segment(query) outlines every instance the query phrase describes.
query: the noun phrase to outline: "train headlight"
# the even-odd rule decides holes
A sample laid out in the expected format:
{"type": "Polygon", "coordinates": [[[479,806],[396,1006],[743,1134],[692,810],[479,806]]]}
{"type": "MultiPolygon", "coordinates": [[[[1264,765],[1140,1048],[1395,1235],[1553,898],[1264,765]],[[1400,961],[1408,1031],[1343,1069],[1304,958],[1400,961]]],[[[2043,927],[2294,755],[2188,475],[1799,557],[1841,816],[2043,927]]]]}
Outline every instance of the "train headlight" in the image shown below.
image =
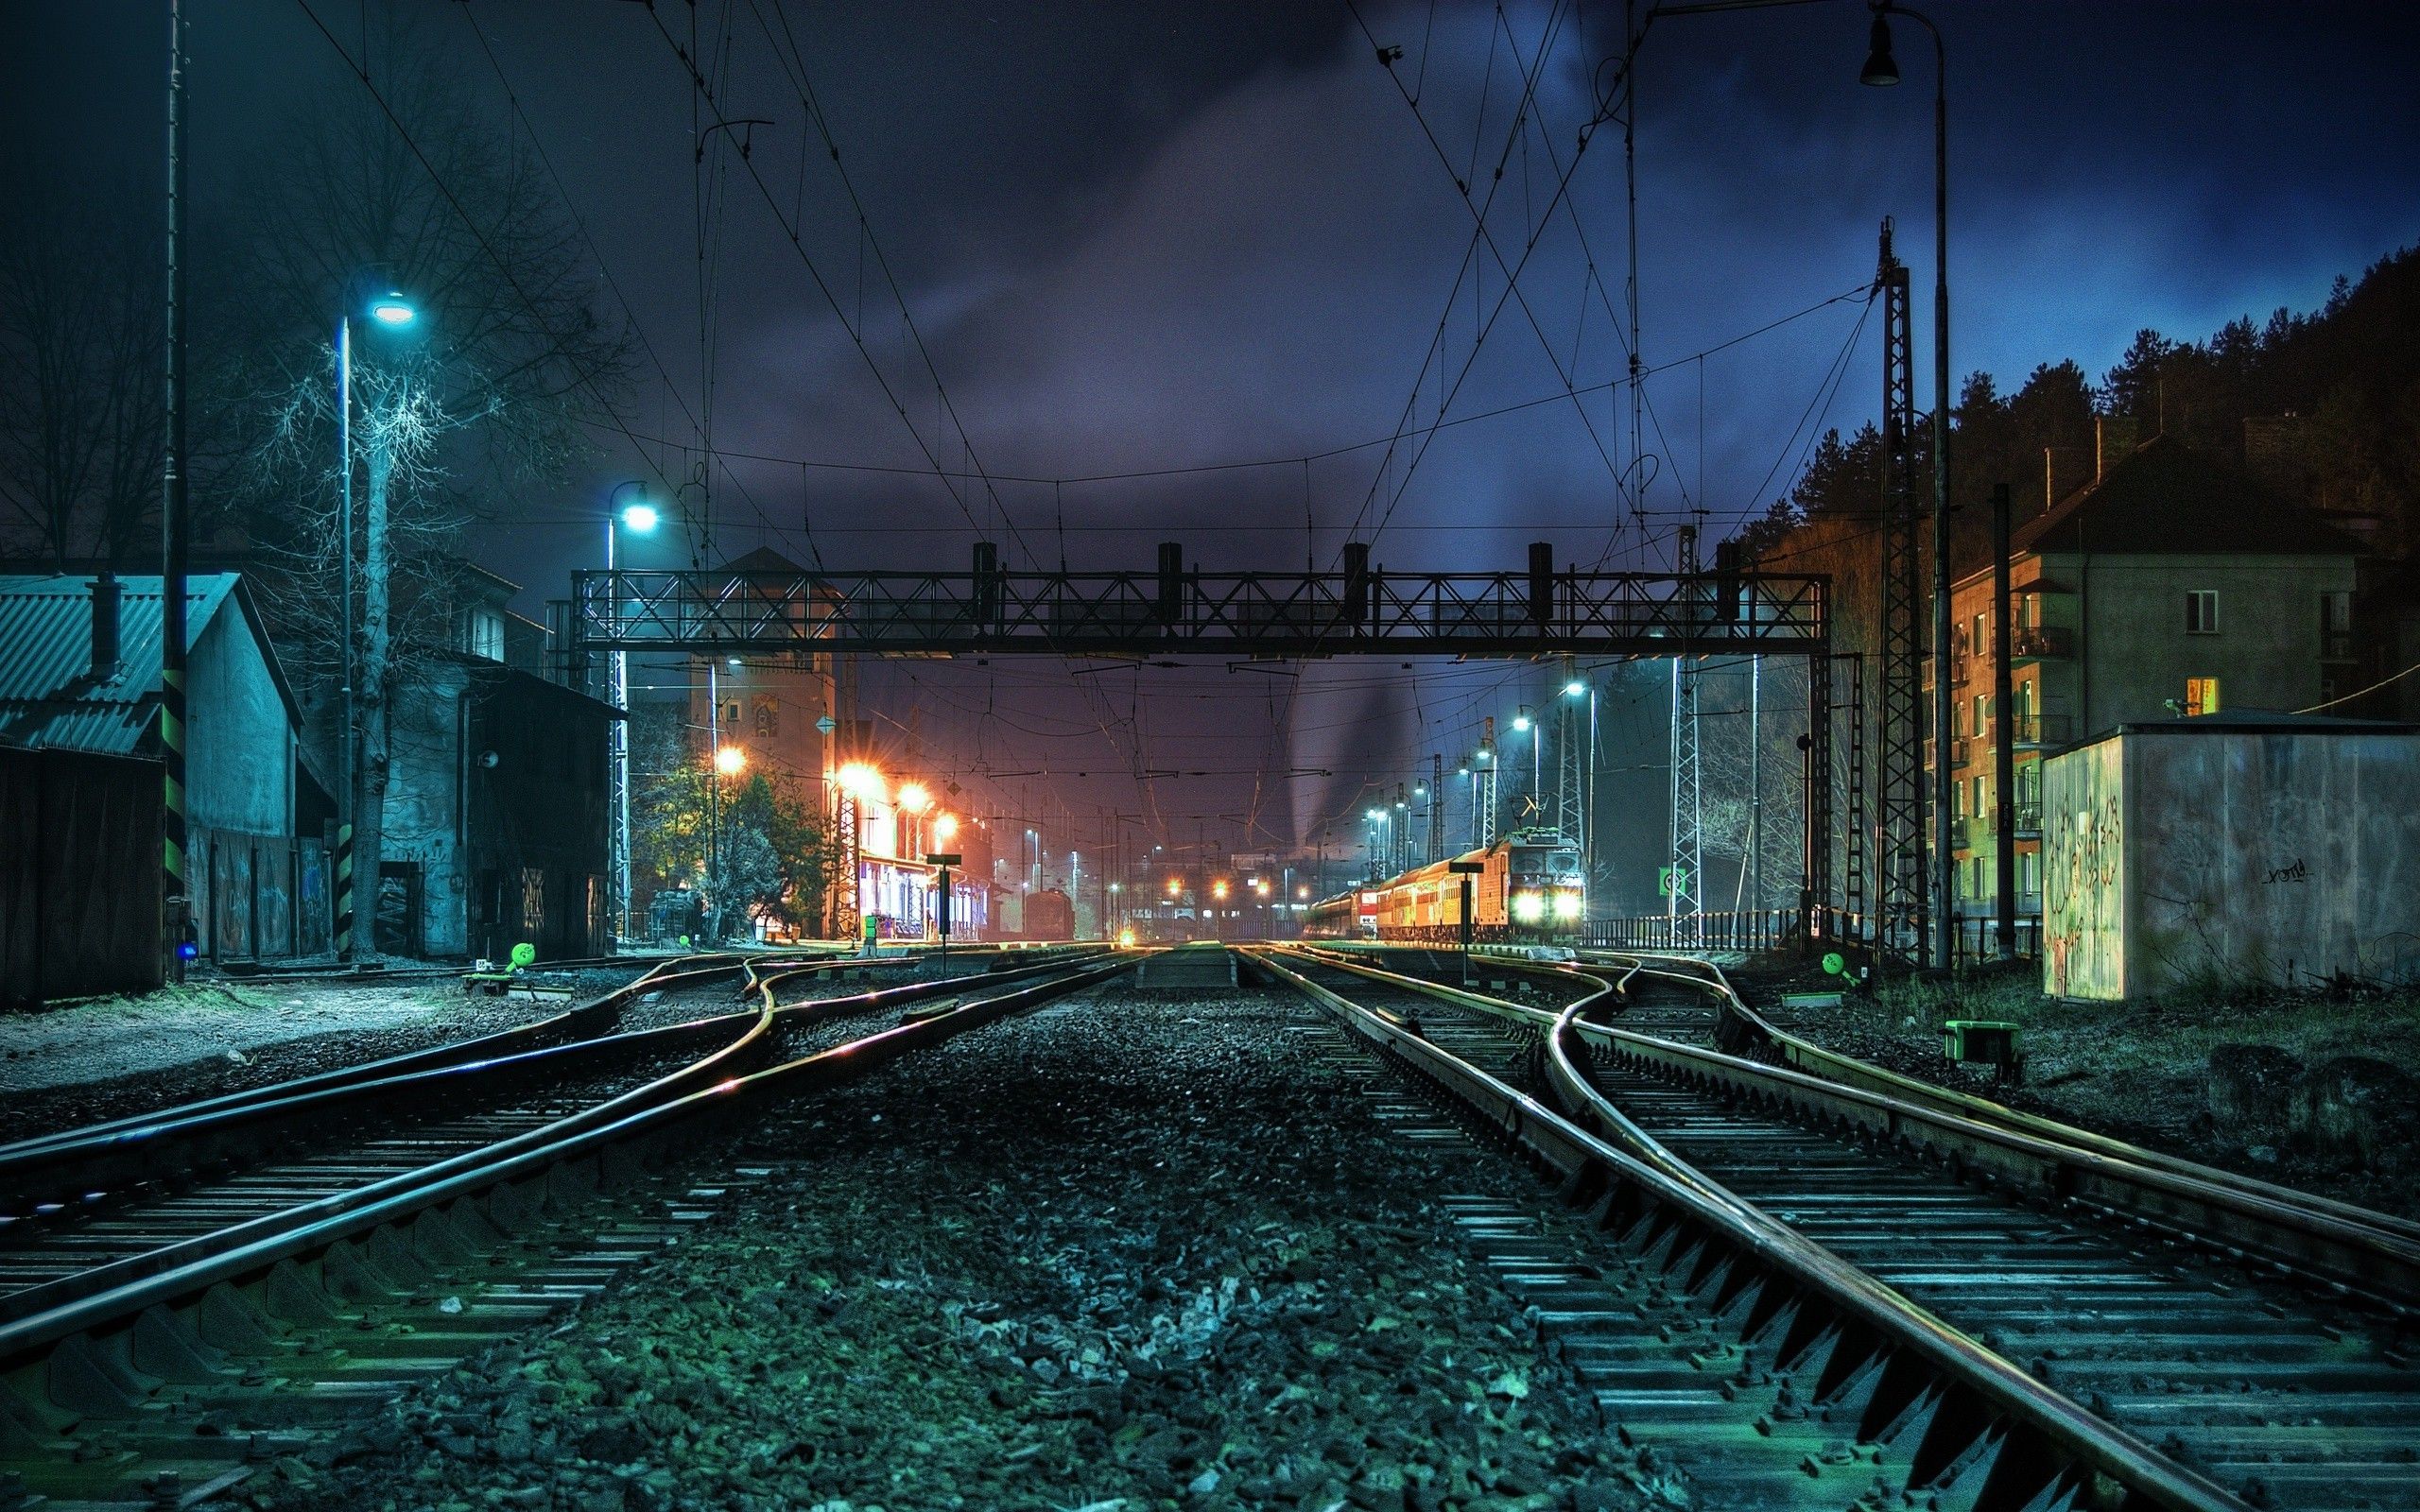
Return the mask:
{"type": "Polygon", "coordinates": [[[1538,922],[1545,917],[1547,906],[1545,899],[1536,891],[1516,893],[1512,900],[1512,912],[1516,919],[1525,923],[1538,922]]]}
{"type": "Polygon", "coordinates": [[[1583,901],[1579,891],[1565,890],[1558,894],[1554,901],[1553,911],[1557,919],[1574,919],[1579,918],[1582,912],[1583,901]]]}

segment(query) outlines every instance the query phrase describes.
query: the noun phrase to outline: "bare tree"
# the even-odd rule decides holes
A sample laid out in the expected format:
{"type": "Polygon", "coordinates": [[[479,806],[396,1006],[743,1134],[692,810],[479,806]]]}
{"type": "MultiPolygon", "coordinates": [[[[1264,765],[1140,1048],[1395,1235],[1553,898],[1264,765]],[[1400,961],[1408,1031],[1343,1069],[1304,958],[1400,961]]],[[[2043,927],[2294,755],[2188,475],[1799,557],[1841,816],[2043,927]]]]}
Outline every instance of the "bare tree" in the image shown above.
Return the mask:
{"type": "MultiPolygon", "coordinates": [[[[627,338],[600,318],[576,230],[529,155],[498,117],[484,118],[446,72],[441,57],[400,25],[378,49],[371,80],[347,79],[301,112],[283,139],[292,150],[264,163],[240,194],[225,279],[230,342],[215,416],[246,461],[228,481],[249,534],[282,570],[269,576],[267,597],[308,674],[326,686],[346,662],[338,630],[344,540],[354,541],[354,872],[374,888],[382,852],[394,702],[415,677],[415,654],[446,646],[453,624],[455,541],[472,519],[506,517],[529,487],[560,479],[589,444],[581,422],[600,417],[628,379],[627,338]],[[333,331],[344,311],[354,312],[352,440],[357,493],[347,501],[337,485],[333,331]],[[393,288],[419,311],[408,326],[389,331],[358,318],[365,295],[393,288]]],[[[356,932],[367,936],[368,898],[356,932]]]]}
{"type": "Polygon", "coordinates": [[[63,569],[88,556],[113,566],[133,553],[159,503],[162,467],[162,279],[155,247],[138,246],[139,229],[106,217],[97,207],[113,201],[107,194],[70,195],[53,180],[15,195],[9,235],[0,238],[0,530],[63,569]]]}

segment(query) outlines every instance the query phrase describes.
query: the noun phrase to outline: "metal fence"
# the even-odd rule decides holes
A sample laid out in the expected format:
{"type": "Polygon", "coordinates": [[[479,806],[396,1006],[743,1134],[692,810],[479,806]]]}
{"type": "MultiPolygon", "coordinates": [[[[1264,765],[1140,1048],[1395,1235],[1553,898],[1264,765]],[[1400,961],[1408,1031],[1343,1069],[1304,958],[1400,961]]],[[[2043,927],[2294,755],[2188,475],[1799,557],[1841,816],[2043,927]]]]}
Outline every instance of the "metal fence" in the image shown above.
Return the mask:
{"type": "MultiPolygon", "coordinates": [[[[1796,909],[1710,912],[1693,916],[1651,915],[1592,921],[1583,927],[1578,943],[1592,948],[1654,951],[1730,951],[1754,954],[1796,947],[1804,938],[1796,909]]],[[[1997,959],[1998,933],[1996,920],[1988,916],[1962,916],[1952,933],[1953,964],[1962,967],[1997,959]]],[[[1816,934],[1824,944],[1871,945],[1871,919],[1827,908],[1818,918],[1816,934]]],[[[2011,936],[2016,957],[2038,958],[2042,930],[2039,912],[2019,914],[2011,936]]]]}
{"type": "Polygon", "coordinates": [[[66,750],[0,747],[0,1002],[37,1004],[50,999],[153,988],[162,980],[162,767],[158,761],[66,750]]]}
{"type": "Polygon", "coordinates": [[[1713,912],[1681,916],[1656,915],[1591,921],[1582,929],[1580,943],[1588,947],[1626,950],[1720,950],[1756,953],[1772,950],[1798,938],[1798,916],[1794,908],[1713,912]]]}

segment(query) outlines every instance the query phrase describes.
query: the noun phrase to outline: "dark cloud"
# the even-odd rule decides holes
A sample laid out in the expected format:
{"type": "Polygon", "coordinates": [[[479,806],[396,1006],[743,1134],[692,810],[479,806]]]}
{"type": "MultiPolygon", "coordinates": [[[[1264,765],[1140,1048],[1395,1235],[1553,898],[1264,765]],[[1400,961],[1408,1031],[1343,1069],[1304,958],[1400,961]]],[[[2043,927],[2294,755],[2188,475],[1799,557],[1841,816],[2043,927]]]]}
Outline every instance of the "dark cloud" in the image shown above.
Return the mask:
{"type": "MultiPolygon", "coordinates": [[[[759,17],[802,52],[856,186],[984,467],[1047,478],[1322,451],[1393,430],[1471,236],[1453,172],[1488,172],[1510,129],[1515,63],[1560,26],[1531,113],[1547,132],[1510,156],[1489,224],[1512,259],[1574,149],[1619,9],[1442,5],[1363,6],[1377,39],[1402,46],[1448,171],[1345,9],[1298,6],[740,4],[717,75],[731,113],[769,117],[751,156],[853,323],[862,278],[867,342],[925,441],[950,470],[968,467],[759,17]]],[[[2332,278],[2415,237],[2413,34],[2404,7],[2170,5],[1935,5],[1950,51],[1955,368],[2017,378],[2068,355],[2098,374],[2141,325],[2195,335],[2236,315],[2319,301],[2332,278]]],[[[1920,30],[1899,24],[1900,89],[1859,89],[1865,12],[1847,3],[1657,22],[1640,61],[1640,263],[1650,389],[1651,517],[1628,522],[1611,471],[1630,466],[1627,404],[1602,391],[1441,432],[1395,509],[1379,555],[1395,566],[1512,562],[1534,534],[1571,558],[1661,563],[1685,504],[1722,524],[1783,491],[1811,423],[1862,421],[1877,389],[1870,331],[1826,411],[1823,384],[1860,312],[1842,304],[1697,363],[1689,355],[1866,279],[1878,219],[1893,215],[1928,320],[1931,61],[1920,30]]],[[[682,66],[639,6],[429,2],[420,23],[507,129],[500,85],[471,36],[477,20],[683,399],[699,395],[692,102],[682,66]]],[[[916,469],[925,462],[739,164],[719,157],[716,441],[745,452],[916,469]]],[[[1168,681],[1131,707],[1027,680],[1007,694],[1043,714],[1150,728],[1152,760],[1183,741],[1352,774],[1277,795],[1207,780],[1176,809],[1280,812],[1283,833],[1310,835],[1369,770],[1391,787],[1410,755],[1462,745],[1490,704],[1461,673],[1391,694],[1344,670],[1318,669],[1290,702],[1292,745],[1168,681]]],[[[1140,562],[1164,534],[1213,563],[1299,565],[1305,510],[1331,526],[1384,505],[1404,474],[1371,449],[1301,467],[1070,486],[998,486],[1035,556],[1084,564],[1140,562]]],[[[1465,415],[1616,376],[1626,233],[1618,137],[1605,130],[1572,175],[1569,219],[1548,225],[1520,279],[1526,300],[1497,323],[1450,413],[1465,415]]],[[[18,4],[9,7],[10,137],[108,180],[148,182],[158,161],[159,20],[148,7],[18,4]]],[[[920,478],[738,461],[719,491],[719,548],[809,549],[796,528],[810,511],[833,564],[959,560],[968,512],[993,526],[983,489],[920,478]]],[[[342,75],[300,9],[196,3],[195,178],[205,215],[242,162],[277,151],[297,106],[342,75]]],[[[639,462],[608,447],[579,486],[533,506],[545,523],[491,533],[481,547],[498,568],[551,595],[592,539],[574,520],[639,462]]],[[[651,370],[629,420],[641,432],[694,438],[651,370]]],[[[991,749],[1107,757],[1098,730],[1085,741],[985,730],[991,749]]],[[[1478,318],[1468,284],[1445,322],[1446,370],[1461,367],[1478,318]]],[[[315,6],[350,43],[358,8],[315,6]]],[[[1503,285],[1483,253],[1481,305],[1503,285]]],[[[656,8],[685,42],[690,10],[656,8]]],[[[1435,372],[1414,414],[1436,418],[1435,372]]]]}

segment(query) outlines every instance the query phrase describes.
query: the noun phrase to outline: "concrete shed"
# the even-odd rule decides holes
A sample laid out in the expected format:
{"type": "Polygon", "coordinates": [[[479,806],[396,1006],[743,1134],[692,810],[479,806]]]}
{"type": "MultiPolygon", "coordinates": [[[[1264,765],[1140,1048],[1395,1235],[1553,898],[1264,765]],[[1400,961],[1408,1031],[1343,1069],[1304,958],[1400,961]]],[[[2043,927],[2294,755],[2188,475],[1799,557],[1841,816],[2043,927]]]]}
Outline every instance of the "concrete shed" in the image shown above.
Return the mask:
{"type": "Polygon", "coordinates": [[[2249,712],[2122,726],[2049,759],[2044,779],[2044,990],[2059,997],[2109,1000],[2155,995],[2186,982],[2215,977],[2301,985],[2339,975],[2404,983],[2420,977],[2420,726],[2249,712]]]}

